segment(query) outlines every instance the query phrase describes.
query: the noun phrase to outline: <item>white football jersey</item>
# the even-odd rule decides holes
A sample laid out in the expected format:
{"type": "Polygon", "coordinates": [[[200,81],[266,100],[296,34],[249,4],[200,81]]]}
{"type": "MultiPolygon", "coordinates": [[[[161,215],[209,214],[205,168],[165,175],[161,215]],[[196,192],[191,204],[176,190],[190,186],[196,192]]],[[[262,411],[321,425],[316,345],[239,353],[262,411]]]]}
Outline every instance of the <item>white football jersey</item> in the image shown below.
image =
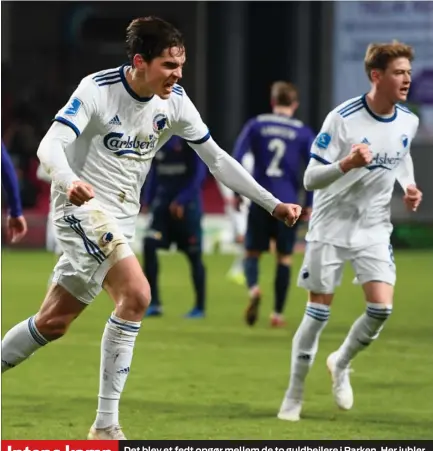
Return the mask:
{"type": "MultiPolygon", "coordinates": [[[[129,87],[125,75],[130,66],[124,65],[120,67],[102,71],[88,76],[83,79],[64,108],[55,116],[55,120],[69,126],[77,134],[77,139],[65,149],[70,167],[80,179],[91,184],[95,192],[95,198],[107,212],[119,221],[124,233],[132,236],[135,226],[135,222],[140,206],[140,193],[154,155],[172,135],[177,135],[190,142],[197,143],[205,142],[210,135],[197,110],[181,86],[175,85],[169,98],[165,100],[155,95],[150,98],[141,98],[129,87]]],[[[65,194],[53,186],[52,195],[56,218],[62,215],[64,207],[68,202],[65,194]]]]}
{"type": "Polygon", "coordinates": [[[324,242],[344,247],[361,247],[389,240],[392,229],[390,218],[390,203],[396,179],[396,169],[404,158],[410,155],[410,145],[417,131],[419,119],[404,106],[397,105],[394,114],[389,117],[377,116],[368,106],[364,95],[344,102],[328,114],[311,150],[311,157],[324,164],[329,164],[340,160],[349,154],[353,144],[367,143],[373,155],[373,161],[366,167],[352,170],[327,187],[314,192],[313,211],[306,240],[324,242]]]}

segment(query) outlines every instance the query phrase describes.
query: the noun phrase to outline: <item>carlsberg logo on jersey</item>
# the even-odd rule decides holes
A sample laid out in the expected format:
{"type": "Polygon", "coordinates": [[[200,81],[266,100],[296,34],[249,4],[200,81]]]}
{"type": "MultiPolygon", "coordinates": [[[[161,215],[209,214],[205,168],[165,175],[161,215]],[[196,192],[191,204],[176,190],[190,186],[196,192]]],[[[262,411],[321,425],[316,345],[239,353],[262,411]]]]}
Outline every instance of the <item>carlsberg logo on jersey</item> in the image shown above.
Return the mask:
{"type": "MultiPolygon", "coordinates": [[[[141,135],[139,139],[137,136],[125,136],[125,134],[120,132],[110,132],[104,137],[103,142],[106,148],[118,156],[128,155],[143,156],[147,154],[155,148],[159,138],[164,131],[170,127],[168,116],[164,111],[157,110],[152,120],[152,126],[154,133],[141,135]]],[[[119,123],[115,123],[112,125],[120,125],[119,123]]]]}
{"type": "Polygon", "coordinates": [[[156,135],[150,134],[140,140],[137,136],[133,137],[129,136],[124,137],[124,133],[111,132],[104,137],[103,141],[106,148],[118,156],[129,154],[140,156],[146,155],[149,151],[153,150],[158,140],[156,135]]]}
{"type": "Polygon", "coordinates": [[[400,152],[398,152],[393,156],[389,156],[387,152],[383,153],[385,154],[377,153],[372,158],[371,164],[367,166],[368,169],[381,168],[390,170],[394,168],[398,165],[402,158],[400,156],[400,152]]]}

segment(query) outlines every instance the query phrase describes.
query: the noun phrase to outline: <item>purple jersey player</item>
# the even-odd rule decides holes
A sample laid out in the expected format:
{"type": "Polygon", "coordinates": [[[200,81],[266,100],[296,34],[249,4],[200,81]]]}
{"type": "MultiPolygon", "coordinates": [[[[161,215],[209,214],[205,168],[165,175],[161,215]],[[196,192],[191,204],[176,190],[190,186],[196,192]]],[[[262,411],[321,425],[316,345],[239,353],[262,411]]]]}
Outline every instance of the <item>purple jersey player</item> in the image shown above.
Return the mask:
{"type": "Polygon", "coordinates": [[[7,220],[7,233],[12,243],[17,243],[27,234],[27,224],[22,211],[22,205],[17,176],[12,162],[3,142],[1,144],[1,168],[2,186],[6,193],[8,202],[9,212],[7,220]]]}
{"type": "MultiPolygon", "coordinates": [[[[310,158],[310,148],[315,136],[311,129],[292,117],[299,105],[297,88],[288,82],[275,82],[271,88],[271,97],[272,113],[260,115],[248,121],[237,140],[233,156],[240,162],[247,152],[251,152],[254,158],[253,177],[271,193],[286,202],[298,202],[299,193],[302,189],[303,172],[310,158]]],[[[256,322],[261,293],[258,283],[258,261],[262,252],[269,251],[270,239],[275,239],[277,258],[275,282],[275,297],[274,310],[271,316],[271,325],[278,327],[284,325],[283,312],[286,297],[290,282],[291,256],[296,239],[296,228],[287,228],[253,204],[250,208],[245,242],[246,254],[244,265],[249,294],[249,305],[246,312],[246,323],[252,325],[256,322]]],[[[303,219],[307,219],[311,211],[312,199],[312,192],[306,192],[304,200],[305,207],[303,219]]]]}

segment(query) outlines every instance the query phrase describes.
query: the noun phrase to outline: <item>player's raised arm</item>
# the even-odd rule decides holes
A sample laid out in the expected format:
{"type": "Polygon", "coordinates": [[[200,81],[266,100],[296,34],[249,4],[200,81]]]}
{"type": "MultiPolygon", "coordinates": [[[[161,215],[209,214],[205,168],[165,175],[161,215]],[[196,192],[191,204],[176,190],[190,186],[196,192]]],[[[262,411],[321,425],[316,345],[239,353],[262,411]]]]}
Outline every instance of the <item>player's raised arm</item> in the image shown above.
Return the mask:
{"type": "Polygon", "coordinates": [[[357,144],[351,145],[347,138],[343,116],[336,111],[332,111],[326,118],[321,131],[314,142],[311,149],[311,159],[304,176],[304,185],[307,190],[314,190],[326,188],[340,178],[350,170],[366,166],[371,162],[372,155],[367,144],[357,144]]]}
{"type": "Polygon", "coordinates": [[[68,102],[58,113],[55,117],[54,122],[40,143],[37,153],[43,168],[57,188],[62,191],[68,193],[69,200],[76,205],[80,205],[90,199],[94,196],[92,187],[88,184],[81,181],[71,168],[68,162],[65,152],[66,147],[74,141],[83,131],[97,110],[98,90],[91,79],[85,78],[80,84],[73,94],[68,102]]]}
{"type": "Polygon", "coordinates": [[[297,220],[301,211],[301,207],[293,204],[284,204],[256,182],[252,176],[245,169],[242,165],[223,150],[218,145],[212,138],[207,127],[203,122],[197,110],[185,93],[183,93],[183,101],[178,121],[176,125],[177,129],[175,133],[183,137],[205,163],[216,179],[228,187],[233,191],[243,195],[259,205],[277,218],[283,221],[288,225],[293,225],[297,220]]]}

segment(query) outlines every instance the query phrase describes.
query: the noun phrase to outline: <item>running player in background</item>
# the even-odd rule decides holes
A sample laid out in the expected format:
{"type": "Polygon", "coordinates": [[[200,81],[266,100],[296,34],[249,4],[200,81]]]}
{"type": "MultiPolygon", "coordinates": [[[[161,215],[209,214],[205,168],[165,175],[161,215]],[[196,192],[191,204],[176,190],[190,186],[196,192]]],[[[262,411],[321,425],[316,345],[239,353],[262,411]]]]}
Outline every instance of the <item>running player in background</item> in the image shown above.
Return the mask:
{"type": "Polygon", "coordinates": [[[6,225],[7,235],[13,244],[21,241],[26,234],[28,229],[25,217],[23,216],[22,205],[18,181],[14,166],[11,160],[3,141],[1,142],[1,176],[2,186],[6,192],[9,210],[6,225]]]}
{"type": "MultiPolygon", "coordinates": [[[[52,203],[50,202],[49,212],[48,214],[46,226],[46,250],[53,253],[58,256],[60,256],[62,252],[60,244],[56,237],[55,233],[55,229],[53,220],[54,214],[52,203]]],[[[39,165],[37,171],[37,178],[51,185],[51,179],[41,165],[39,165]]]]}
{"type": "Polygon", "coordinates": [[[333,392],[336,403],[343,410],[351,410],[354,400],[349,376],[351,360],[378,337],[392,310],[396,272],[390,240],[392,225],[390,221],[390,203],[396,179],[405,192],[404,201],[409,210],[416,211],[422,199],[422,194],[416,185],[410,147],[418,128],[419,118],[398,103],[406,101],[411,81],[412,47],[394,41],[390,44],[371,44],[366,51],[365,67],[371,86],[370,93],[346,101],[329,113],[312,148],[312,158],[305,174],[304,181],[306,189],[314,190],[314,207],[307,236],[308,245],[297,284],[310,292],[305,315],[293,339],[290,383],[278,415],[283,420],[296,421],[300,419],[305,379],[317,353],[320,334],[328,322],[335,289],[341,281],[344,264],[350,262],[356,274],[356,281],[362,285],[366,301],[366,312],[356,320],[339,349],[328,356],[327,365],[333,381],[333,392]]]}
{"type": "Polygon", "coordinates": [[[186,318],[202,318],[205,314],[205,282],[206,273],[202,258],[202,214],[201,187],[207,175],[206,167],[198,155],[185,146],[186,142],[174,135],[160,150],[155,157],[144,188],[143,204],[149,208],[152,218],[144,240],[144,271],[150,285],[152,296],[151,302],[147,311],[147,316],[162,316],[162,305],[160,297],[158,280],[159,272],[157,249],[168,249],[173,242],[177,245],[177,249],[183,252],[188,260],[190,266],[195,295],[195,304],[191,311],[187,313],[186,318]]]}
{"type": "MultiPolygon", "coordinates": [[[[271,99],[272,113],[260,115],[250,120],[243,129],[236,143],[233,155],[239,162],[249,150],[254,157],[254,166],[253,175],[256,180],[272,193],[287,202],[298,202],[299,192],[302,187],[302,174],[308,163],[310,156],[310,150],[314,137],[312,130],[293,117],[299,105],[298,90],[293,84],[280,81],[273,84],[271,88],[271,99]]],[[[248,325],[254,325],[258,318],[259,303],[262,295],[259,285],[259,260],[262,253],[268,251],[271,238],[276,240],[276,266],[274,288],[274,308],[270,318],[272,327],[280,327],[285,325],[283,313],[290,283],[293,248],[296,242],[296,227],[289,229],[268,215],[263,210],[252,204],[249,211],[245,244],[246,253],[244,262],[246,279],[249,292],[249,304],[245,314],[245,319],[248,325]]],[[[306,192],[305,197],[305,206],[302,219],[307,220],[311,212],[312,193],[306,192]]]]}
{"type": "MultiPolygon", "coordinates": [[[[234,193],[224,185],[218,182],[218,186],[224,201],[225,213],[231,222],[236,256],[226,276],[232,281],[241,285],[245,285],[244,264],[244,242],[247,223],[247,219],[250,203],[249,199],[245,197],[242,198],[242,203],[238,206],[234,193]]],[[[251,175],[253,171],[254,159],[251,152],[247,152],[240,163],[251,175]]]]}
{"type": "Polygon", "coordinates": [[[37,314],[21,322],[8,331],[1,342],[2,372],[12,369],[50,342],[62,337],[73,322],[104,288],[116,306],[105,326],[101,346],[100,379],[97,414],[88,434],[88,439],[126,439],[119,424],[119,400],[130,371],[134,346],[143,317],[150,302],[150,287],[139,262],[129,244],[133,238],[140,206],[140,193],[155,154],[174,134],[184,138],[209,168],[214,176],[233,190],[248,197],[290,227],[295,224],[301,212],[299,205],[283,203],[261,186],[233,159],[215,143],[194,105],[178,82],[186,59],[184,41],[180,32],[169,23],[154,17],[134,19],[127,28],[126,45],[129,64],[92,74],[83,79],[67,103],[57,114],[54,122],[38,147],[38,157],[52,181],[51,189],[56,231],[63,253],[54,269],[52,283],[37,314]]]}

